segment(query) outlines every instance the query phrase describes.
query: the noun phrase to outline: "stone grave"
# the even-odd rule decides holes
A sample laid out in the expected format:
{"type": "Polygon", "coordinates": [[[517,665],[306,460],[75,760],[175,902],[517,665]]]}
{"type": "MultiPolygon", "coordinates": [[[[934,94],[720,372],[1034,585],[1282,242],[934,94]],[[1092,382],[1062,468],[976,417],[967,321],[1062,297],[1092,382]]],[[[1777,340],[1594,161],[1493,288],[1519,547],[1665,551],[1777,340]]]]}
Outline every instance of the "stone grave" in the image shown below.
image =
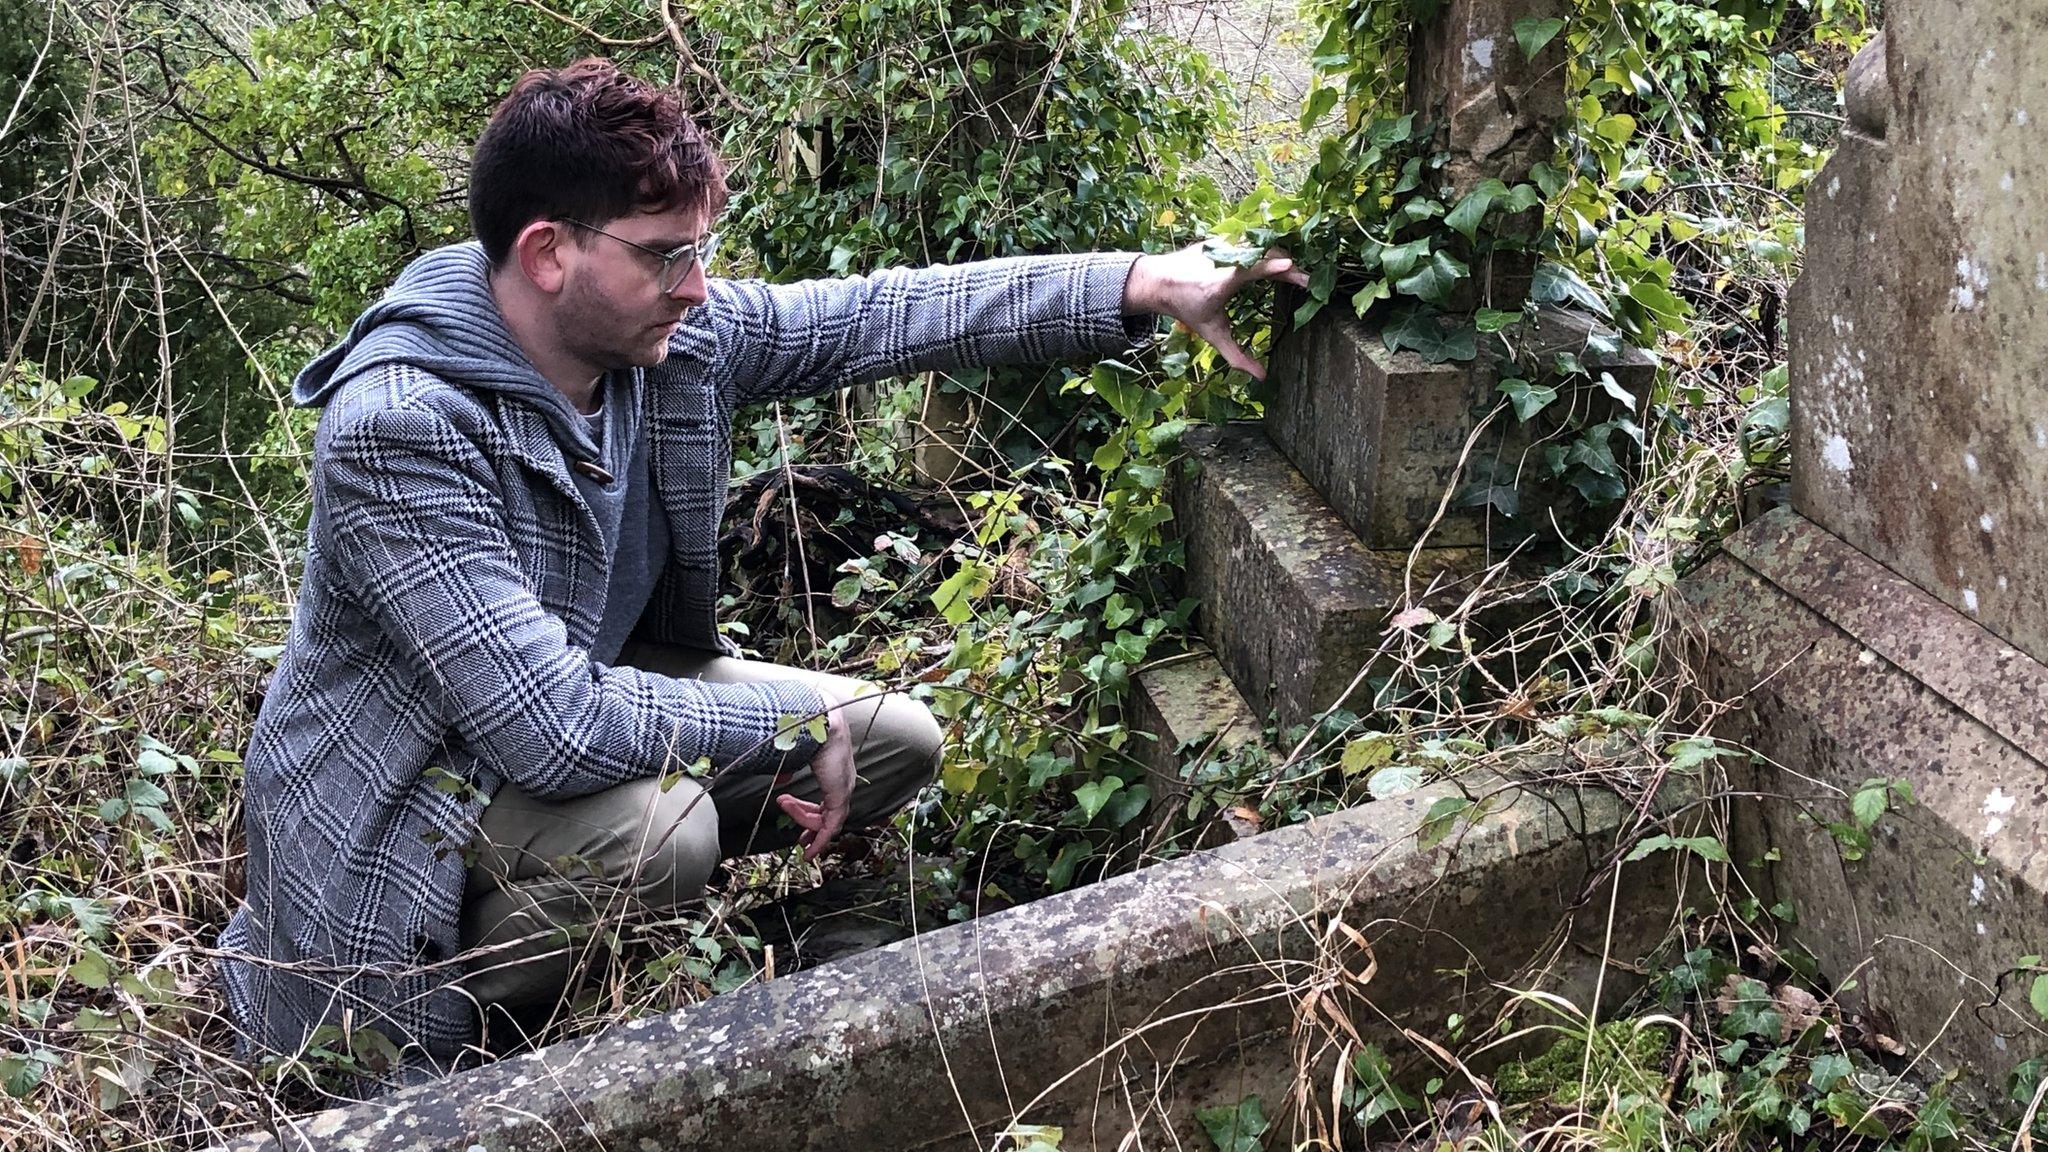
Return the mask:
{"type": "Polygon", "coordinates": [[[1856,983],[1842,998],[1877,1032],[1935,1068],[1959,1068],[1973,1085],[1997,1094],[2014,1064],[2048,1050],[2041,1016],[2027,1001],[2037,970],[2018,961],[2048,952],[2048,564],[2048,171],[2041,116],[2048,111],[2048,12],[2038,6],[1964,0],[1952,4],[1886,4],[1883,30],[1849,69],[1846,131],[1808,196],[1805,267],[1790,300],[1791,504],[1754,521],[1683,585],[1703,690],[1739,704],[1718,730],[1769,759],[1753,783],[1768,798],[1741,826],[1736,859],[1751,862],[1760,891],[1797,909],[1783,936],[1813,952],[1827,977],[1856,983]],[[1824,824],[1849,821],[1850,796],[1874,780],[1906,780],[1918,802],[1878,821],[1868,851],[1844,850],[1824,824]]]}
{"type": "MultiPolygon", "coordinates": [[[[1485,508],[1456,507],[1450,497],[1478,464],[1514,466],[1530,443],[1497,393],[1490,359],[1431,364],[1413,350],[1390,352],[1378,332],[1337,301],[1307,324],[1276,339],[1265,420],[1190,435],[1192,464],[1175,492],[1176,521],[1187,551],[1187,593],[1200,602],[1198,622],[1209,651],[1164,673],[1141,674],[1139,718],[1188,717],[1195,701],[1212,716],[1207,726],[1191,719],[1156,730],[1155,793],[1185,766],[1171,762],[1170,750],[1222,730],[1258,732],[1269,717],[1286,726],[1310,722],[1339,701],[1374,657],[1388,619],[1428,589],[1458,589],[1505,552],[1485,508]]],[[[1452,0],[1413,34],[1408,105],[1425,122],[1436,123],[1452,201],[1485,178],[1519,183],[1553,149],[1555,127],[1564,114],[1562,38],[1551,40],[1533,59],[1525,57],[1512,32],[1517,21],[1564,15],[1557,0],[1452,0]]],[[[1616,346],[1586,317],[1548,308],[1532,312],[1512,335],[1541,356],[1567,351],[1641,398],[1654,380],[1655,362],[1646,352],[1616,346]]],[[[1511,251],[1476,267],[1465,306],[1521,307],[1531,276],[1527,255],[1511,251]]],[[[1537,208],[1504,226],[1532,235],[1542,222],[1537,208]]],[[[1365,694],[1354,689],[1345,704],[1363,711],[1365,694]]]]}

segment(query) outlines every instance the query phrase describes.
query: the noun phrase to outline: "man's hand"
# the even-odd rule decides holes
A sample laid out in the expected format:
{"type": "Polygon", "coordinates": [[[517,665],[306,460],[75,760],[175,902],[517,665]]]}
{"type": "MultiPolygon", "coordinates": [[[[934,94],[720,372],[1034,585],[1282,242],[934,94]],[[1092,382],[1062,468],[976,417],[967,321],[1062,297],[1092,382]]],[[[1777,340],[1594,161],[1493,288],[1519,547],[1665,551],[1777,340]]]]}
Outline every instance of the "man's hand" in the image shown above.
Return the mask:
{"type": "Polygon", "coordinates": [[[808,801],[786,792],[774,797],[781,810],[802,828],[798,842],[803,847],[805,860],[815,859],[837,836],[849,815],[851,798],[856,780],[850,729],[843,714],[843,702],[821,688],[828,730],[827,739],[808,766],[819,785],[820,801],[808,801]]]}
{"type": "Polygon", "coordinates": [[[1288,254],[1278,249],[1269,250],[1265,258],[1247,267],[1218,266],[1198,243],[1171,253],[1139,257],[1127,278],[1123,308],[1126,314],[1146,312],[1170,316],[1213,345],[1230,365],[1264,380],[1265,367],[1250,357],[1234,339],[1225,310],[1228,301],[1247,284],[1275,277],[1305,288],[1309,277],[1296,268],[1288,254]]]}

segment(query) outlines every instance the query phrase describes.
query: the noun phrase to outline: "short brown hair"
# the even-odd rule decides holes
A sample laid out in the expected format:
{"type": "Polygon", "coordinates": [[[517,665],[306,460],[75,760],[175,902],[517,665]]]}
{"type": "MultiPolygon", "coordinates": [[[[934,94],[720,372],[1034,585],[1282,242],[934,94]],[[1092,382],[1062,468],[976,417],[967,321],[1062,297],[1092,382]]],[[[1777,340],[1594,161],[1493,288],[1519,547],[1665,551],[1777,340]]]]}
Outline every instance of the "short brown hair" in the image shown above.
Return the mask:
{"type": "Polygon", "coordinates": [[[473,152],[469,204],[472,226],[494,267],[503,263],[520,231],[535,220],[572,219],[599,226],[639,209],[702,208],[712,215],[723,209],[727,195],[724,166],[712,142],[686,112],[680,95],[625,74],[609,61],[592,57],[559,69],[536,69],[523,74],[496,109],[473,152]]]}

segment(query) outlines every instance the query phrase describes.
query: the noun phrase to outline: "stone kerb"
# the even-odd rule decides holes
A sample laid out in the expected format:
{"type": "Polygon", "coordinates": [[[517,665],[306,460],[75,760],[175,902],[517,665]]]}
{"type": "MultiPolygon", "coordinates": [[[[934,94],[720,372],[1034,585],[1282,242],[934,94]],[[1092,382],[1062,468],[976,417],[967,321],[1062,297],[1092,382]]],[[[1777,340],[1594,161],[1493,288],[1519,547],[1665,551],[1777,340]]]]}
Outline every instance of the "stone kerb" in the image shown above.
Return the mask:
{"type": "Polygon", "coordinates": [[[1749,789],[1761,798],[1735,826],[1737,860],[1776,858],[1750,881],[1767,902],[1788,901],[1797,913],[1783,934],[1807,948],[1834,980],[1855,974],[1859,986],[1842,998],[1935,1067],[1965,1070],[1975,1090],[1996,1089],[2019,1061],[2048,1051],[2048,1033],[2026,999],[2029,979],[2009,977],[2019,956],[2041,953],[2041,911],[2048,897],[2048,754],[2048,668],[1806,519],[1783,509],[1748,527],[1679,588],[1695,613],[1688,628],[1706,641],[1701,666],[1703,689],[1717,699],[1747,698],[1716,729],[1717,736],[1757,751],[1767,762],[1749,789]],[[1872,779],[1909,781],[1916,802],[1878,821],[1868,853],[1853,859],[1820,823],[1848,819],[1849,795],[1872,779]]]}
{"type": "Polygon", "coordinates": [[[1627,982],[1621,966],[1599,979],[1603,947],[1625,966],[1660,934],[1673,899],[1665,866],[1631,865],[1610,934],[1605,899],[1566,948],[1555,948],[1590,861],[1608,857],[1623,808],[1610,793],[1500,791],[1487,818],[1425,851],[1414,834],[1430,804],[1454,790],[1446,783],[1132,873],[705,1002],[291,1125],[283,1137],[242,1140],[236,1152],[283,1147],[385,1150],[785,1149],[989,1148],[1012,1121],[1062,1125],[1067,1149],[1119,1147],[1136,1126],[1170,1116],[1177,1140],[1194,1141],[1193,1109],[1263,1091],[1271,1114],[1282,1114],[1297,1071],[1287,1051],[1300,986],[1331,963],[1332,920],[1341,918],[1368,942],[1373,973],[1351,1015],[1369,1040],[1399,1044],[1401,1026],[1432,1031],[1450,1011],[1481,1012],[1492,986],[1538,956],[1557,956],[1542,985],[1587,1005],[1596,981],[1612,992],[1627,982]]]}

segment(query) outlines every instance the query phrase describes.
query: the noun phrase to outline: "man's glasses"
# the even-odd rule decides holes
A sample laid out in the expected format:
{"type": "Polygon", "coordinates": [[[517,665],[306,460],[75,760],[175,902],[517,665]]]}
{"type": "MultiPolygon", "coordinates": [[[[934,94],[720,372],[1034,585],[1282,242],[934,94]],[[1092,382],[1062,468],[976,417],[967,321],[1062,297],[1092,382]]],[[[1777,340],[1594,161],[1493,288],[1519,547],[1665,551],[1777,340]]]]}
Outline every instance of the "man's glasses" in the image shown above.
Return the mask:
{"type": "Polygon", "coordinates": [[[717,233],[708,233],[699,241],[685,244],[665,252],[651,248],[575,219],[563,218],[564,222],[612,239],[656,258],[661,263],[656,277],[659,290],[664,294],[671,294],[701,260],[708,266],[718,242],[717,233]]]}

